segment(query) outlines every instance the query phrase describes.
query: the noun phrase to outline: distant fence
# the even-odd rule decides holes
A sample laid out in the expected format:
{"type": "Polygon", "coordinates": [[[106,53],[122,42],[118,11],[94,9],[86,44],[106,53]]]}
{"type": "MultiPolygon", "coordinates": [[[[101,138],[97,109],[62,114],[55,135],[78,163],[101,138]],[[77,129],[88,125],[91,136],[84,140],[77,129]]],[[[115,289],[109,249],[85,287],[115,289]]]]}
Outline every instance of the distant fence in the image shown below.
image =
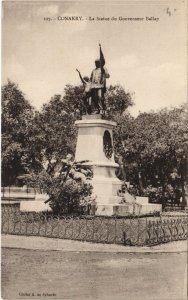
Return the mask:
{"type": "Polygon", "coordinates": [[[49,237],[52,238],[56,238],[103,243],[112,243],[136,246],[152,245],[179,240],[183,240],[187,238],[187,230],[188,220],[186,216],[175,218],[166,216],[162,218],[154,217],[141,218],[131,217],[129,218],[121,217],[89,216],[68,216],[58,217],[42,213],[21,212],[17,206],[2,206],[2,233],[6,234],[49,237]]]}

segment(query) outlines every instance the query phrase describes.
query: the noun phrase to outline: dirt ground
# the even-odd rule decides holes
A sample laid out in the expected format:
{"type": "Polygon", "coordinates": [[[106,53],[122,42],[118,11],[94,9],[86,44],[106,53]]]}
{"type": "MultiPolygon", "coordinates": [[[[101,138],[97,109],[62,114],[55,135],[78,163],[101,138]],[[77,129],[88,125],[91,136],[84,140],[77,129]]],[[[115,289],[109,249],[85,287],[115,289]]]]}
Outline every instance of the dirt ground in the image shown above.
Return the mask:
{"type": "Polygon", "coordinates": [[[2,299],[41,299],[84,300],[88,299],[113,300],[180,300],[187,299],[185,295],[186,275],[186,252],[180,253],[109,253],[49,251],[3,248],[2,251],[2,299]]]}

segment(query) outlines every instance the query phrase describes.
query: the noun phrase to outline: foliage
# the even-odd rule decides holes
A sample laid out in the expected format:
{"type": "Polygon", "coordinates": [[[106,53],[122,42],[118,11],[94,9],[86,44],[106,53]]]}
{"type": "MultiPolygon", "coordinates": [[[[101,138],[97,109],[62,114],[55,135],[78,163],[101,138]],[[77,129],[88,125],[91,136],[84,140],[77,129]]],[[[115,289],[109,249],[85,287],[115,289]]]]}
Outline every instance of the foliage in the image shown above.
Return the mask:
{"type": "Polygon", "coordinates": [[[65,108],[64,102],[61,95],[56,95],[50,99],[50,103],[44,104],[41,112],[36,112],[35,119],[36,132],[35,137],[35,144],[38,145],[40,153],[42,153],[43,160],[42,161],[43,164],[49,164],[49,168],[54,160],[60,161],[68,153],[74,153],[75,149],[76,131],[74,124],[75,119],[73,114],[71,114],[65,108]]]}
{"type": "Polygon", "coordinates": [[[172,185],[168,184],[167,184],[165,188],[165,192],[164,193],[161,187],[152,187],[150,184],[144,191],[144,195],[148,197],[150,202],[157,203],[161,203],[163,206],[164,207],[169,203],[171,206],[177,204],[180,206],[180,201],[182,206],[182,195],[181,191],[177,188],[173,188],[172,185]]]}
{"type": "Polygon", "coordinates": [[[63,103],[64,110],[72,117],[73,117],[74,121],[77,119],[80,119],[83,111],[83,95],[84,89],[82,85],[78,86],[74,86],[69,84],[70,85],[66,85],[64,89],[64,94],[62,99],[63,103]]]}
{"type": "Polygon", "coordinates": [[[112,86],[111,84],[107,89],[107,91],[105,95],[107,110],[107,117],[110,119],[117,121],[125,112],[128,107],[133,105],[134,104],[133,99],[133,93],[129,92],[126,92],[122,86],[118,84],[119,85],[112,86]]]}
{"type": "Polygon", "coordinates": [[[175,188],[181,189],[184,198],[184,188],[186,180],[186,156],[188,143],[188,125],[186,117],[186,106],[182,105],[181,107],[168,110],[164,109],[158,112],[142,113],[134,120],[129,116],[126,120],[124,115],[118,122],[115,138],[116,138],[115,145],[116,155],[122,155],[123,164],[126,169],[126,180],[131,182],[139,187],[139,194],[142,195],[144,190],[148,185],[152,185],[154,187],[161,186],[164,195],[168,183],[170,184],[175,188]]]}
{"type": "Polygon", "coordinates": [[[66,159],[63,159],[60,163],[54,164],[54,167],[50,174],[45,170],[37,175],[32,174],[30,178],[30,185],[39,188],[41,192],[46,193],[50,198],[45,202],[48,202],[54,214],[59,214],[80,212],[82,206],[90,202],[91,200],[92,187],[88,180],[92,178],[92,173],[89,168],[83,165],[83,162],[72,162],[72,156],[68,155],[66,159]]]}
{"type": "Polygon", "coordinates": [[[29,103],[25,98],[24,94],[20,90],[16,84],[10,81],[2,87],[2,184],[5,185],[14,183],[17,176],[24,173],[28,171],[28,168],[32,169],[36,169],[40,168],[40,162],[35,154],[32,147],[31,133],[33,126],[33,122],[34,112],[32,107],[29,103]]]}

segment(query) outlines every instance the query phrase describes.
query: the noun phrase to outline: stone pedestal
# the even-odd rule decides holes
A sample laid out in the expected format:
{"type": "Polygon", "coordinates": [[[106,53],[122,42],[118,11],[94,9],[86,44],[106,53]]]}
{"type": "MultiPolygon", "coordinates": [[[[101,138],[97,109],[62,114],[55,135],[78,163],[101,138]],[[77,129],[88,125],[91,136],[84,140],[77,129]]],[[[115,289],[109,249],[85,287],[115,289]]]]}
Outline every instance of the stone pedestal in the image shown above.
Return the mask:
{"type": "MultiPolygon", "coordinates": [[[[111,121],[102,119],[100,115],[88,115],[83,117],[82,120],[76,121],[75,124],[78,129],[78,134],[75,158],[76,161],[88,160],[89,161],[83,164],[93,169],[93,178],[91,183],[93,187],[93,194],[96,195],[96,214],[101,215],[127,215],[138,210],[133,204],[135,201],[133,197],[128,193],[124,197],[126,201],[132,203],[120,204],[123,198],[116,195],[121,188],[122,182],[115,176],[115,171],[119,166],[115,163],[114,159],[113,134],[112,130],[116,125],[116,123],[111,121]]],[[[149,211],[152,211],[151,205],[149,211]]],[[[150,205],[145,203],[144,205],[150,205]]]]}
{"type": "Polygon", "coordinates": [[[78,135],[75,158],[76,161],[88,160],[89,162],[83,164],[92,168],[93,172],[92,187],[93,185],[93,194],[97,196],[96,201],[98,205],[106,205],[110,204],[117,203],[122,199],[116,195],[121,186],[121,181],[115,176],[115,171],[118,167],[114,160],[113,145],[113,136],[112,131],[116,124],[117,123],[107,120],[103,120],[100,115],[90,115],[83,117],[83,119],[74,123],[78,128],[78,135]]]}

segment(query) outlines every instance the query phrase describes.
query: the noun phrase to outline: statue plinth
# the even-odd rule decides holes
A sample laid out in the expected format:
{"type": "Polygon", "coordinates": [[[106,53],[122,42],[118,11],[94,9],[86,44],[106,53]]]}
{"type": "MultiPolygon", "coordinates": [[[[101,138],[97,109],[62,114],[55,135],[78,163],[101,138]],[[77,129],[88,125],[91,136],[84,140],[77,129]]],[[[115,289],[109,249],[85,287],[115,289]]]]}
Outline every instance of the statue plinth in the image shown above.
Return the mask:
{"type": "MultiPolygon", "coordinates": [[[[117,196],[117,191],[121,188],[122,182],[115,176],[115,171],[118,167],[114,160],[113,139],[113,135],[112,131],[116,124],[115,122],[107,120],[102,119],[101,115],[90,115],[82,117],[84,119],[74,122],[78,129],[78,135],[75,158],[76,161],[87,160],[89,161],[83,164],[91,168],[93,172],[92,184],[93,188],[93,193],[96,197],[97,207],[99,208],[100,205],[106,205],[120,202],[122,198],[117,196]]],[[[96,213],[98,214],[98,210],[96,213]]]]}
{"type": "Polygon", "coordinates": [[[118,196],[118,190],[121,190],[122,183],[116,176],[115,171],[119,166],[114,160],[113,132],[113,128],[117,125],[115,122],[108,120],[104,120],[101,115],[87,115],[82,117],[82,120],[76,121],[75,124],[78,129],[78,134],[75,157],[76,162],[86,160],[89,161],[83,164],[91,168],[93,172],[92,184],[93,188],[93,193],[96,197],[96,215],[129,215],[134,213],[139,214],[154,213],[152,212],[161,211],[161,205],[158,205],[146,203],[139,203],[135,202],[134,197],[127,192],[124,196],[127,203],[121,205],[122,197],[118,196]]]}
{"type": "Polygon", "coordinates": [[[115,164],[114,159],[113,146],[113,142],[112,131],[116,124],[116,123],[111,121],[100,119],[90,119],[85,119],[74,122],[78,129],[78,136],[76,149],[75,160],[88,160],[92,162],[94,161],[98,162],[109,163],[115,164]],[[109,137],[109,141],[107,141],[107,144],[111,142],[111,150],[109,145],[109,151],[112,151],[112,155],[106,156],[105,153],[105,146],[107,149],[108,145],[104,145],[103,138],[106,131],[109,137]]]}

